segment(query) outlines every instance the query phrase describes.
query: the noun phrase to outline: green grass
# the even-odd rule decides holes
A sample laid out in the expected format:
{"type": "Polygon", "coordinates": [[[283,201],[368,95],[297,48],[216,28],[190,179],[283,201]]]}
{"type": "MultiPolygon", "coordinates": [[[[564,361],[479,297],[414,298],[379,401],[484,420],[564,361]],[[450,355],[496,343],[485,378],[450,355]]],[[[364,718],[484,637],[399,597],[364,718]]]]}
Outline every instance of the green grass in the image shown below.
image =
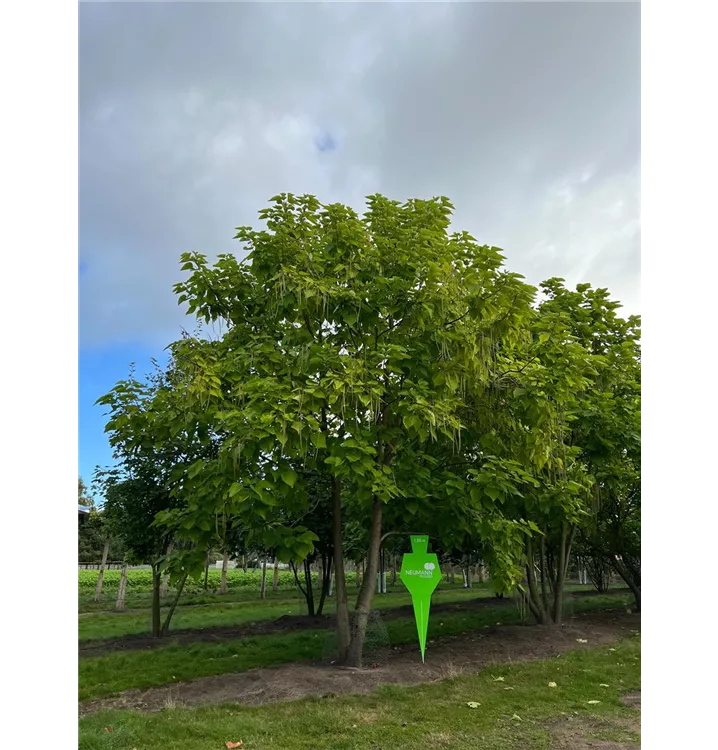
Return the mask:
{"type": "MultiPolygon", "coordinates": [[[[226,594],[219,594],[215,587],[211,586],[205,591],[200,585],[184,589],[180,606],[192,606],[246,602],[259,602],[259,580],[252,586],[230,588],[226,594]]],[[[103,595],[100,602],[94,602],[94,587],[90,590],[81,588],[78,596],[79,610],[80,614],[99,613],[114,613],[117,588],[116,584],[103,587],[103,595]]],[[[124,606],[128,610],[145,609],[149,610],[151,606],[151,592],[141,587],[134,589],[127,589],[124,606]]],[[[271,592],[271,579],[268,579],[267,601],[290,600],[302,597],[295,585],[282,585],[277,592],[271,592]]],[[[465,590],[470,594],[492,596],[492,588],[490,582],[474,583],[473,589],[465,590]]],[[[458,576],[456,582],[452,584],[443,579],[436,594],[448,591],[465,591],[458,576]]],[[[571,582],[566,585],[565,591],[592,591],[594,587],[571,582]]],[[[406,592],[405,587],[398,581],[394,586],[388,585],[388,594],[406,592]]],[[[350,577],[348,591],[350,599],[358,593],[350,577]]],[[[169,605],[174,595],[171,587],[167,598],[163,600],[163,605],[169,605]]],[[[611,584],[610,589],[624,588],[624,583],[611,584]]]]}
{"type": "MultiPolygon", "coordinates": [[[[255,587],[229,589],[226,594],[220,594],[214,589],[199,589],[182,592],[181,606],[191,606],[247,602],[259,602],[259,584],[255,587]]],[[[104,590],[101,602],[94,602],[94,593],[80,592],[79,599],[79,610],[81,614],[102,612],[114,613],[115,601],[117,590],[110,589],[104,590]]],[[[151,609],[151,593],[144,591],[133,591],[127,590],[125,604],[126,610],[139,609],[151,609]]],[[[266,601],[304,599],[296,586],[280,587],[277,592],[271,592],[271,582],[268,586],[266,601]]],[[[459,582],[450,584],[443,580],[438,591],[466,591],[459,582]]],[[[473,592],[477,595],[482,592],[491,593],[491,586],[488,582],[474,585],[468,592],[473,592]]],[[[395,593],[405,593],[407,589],[398,581],[394,586],[388,586],[388,595],[395,593]]],[[[350,583],[348,593],[350,599],[358,594],[358,589],[350,583]]],[[[174,595],[170,588],[168,597],[163,600],[163,605],[170,603],[174,595]]]]}
{"type": "MultiPolygon", "coordinates": [[[[191,604],[178,607],[172,621],[171,630],[205,628],[215,626],[239,625],[251,622],[273,620],[283,615],[301,615],[307,612],[305,600],[297,591],[289,595],[285,592],[283,596],[262,601],[255,598],[237,602],[218,601],[202,606],[191,604]]],[[[137,634],[146,634],[150,632],[150,609],[141,612],[84,614],[79,620],[79,641],[83,641],[137,634]]],[[[433,603],[459,602],[480,597],[491,597],[491,592],[488,587],[465,589],[461,587],[434,592],[433,603]]],[[[374,606],[379,610],[411,604],[411,598],[404,587],[374,598],[374,606]]],[[[326,602],[324,613],[329,614],[335,611],[335,601],[331,599],[326,602]]]]}
{"type": "MultiPolygon", "coordinates": [[[[306,602],[298,590],[282,591],[268,594],[268,598],[263,601],[258,599],[255,591],[239,589],[224,596],[198,593],[183,599],[172,620],[171,630],[189,629],[236,625],[275,619],[283,615],[297,615],[306,614],[306,602]]],[[[93,604],[95,608],[104,607],[101,611],[83,612],[79,619],[78,636],[80,642],[106,638],[146,634],[150,632],[150,610],[147,595],[141,595],[143,600],[127,601],[128,612],[107,611],[108,603],[93,604]]],[[[490,598],[493,594],[489,583],[476,585],[471,589],[465,589],[460,585],[443,584],[434,594],[432,601],[436,604],[441,603],[459,602],[476,598],[490,598]]],[[[402,584],[391,588],[386,595],[375,595],[374,605],[378,610],[411,604],[409,595],[402,584]]],[[[328,599],[324,611],[328,614],[333,613],[335,605],[333,599],[328,599]]],[[[569,585],[566,591],[587,590],[585,586],[569,585]]],[[[350,589],[350,600],[356,591],[350,589]]]]}
{"type": "Polygon", "coordinates": [[[126,711],[103,711],[80,720],[79,750],[207,750],[224,748],[224,742],[243,740],[242,750],[353,750],[375,748],[402,750],[450,748],[460,750],[545,750],[551,746],[550,723],[572,716],[574,725],[581,722],[595,736],[637,742],[628,724],[637,714],[621,704],[620,695],[640,688],[640,639],[630,638],[612,646],[571,652],[552,659],[491,668],[475,675],[468,675],[432,684],[407,687],[383,686],[369,695],[305,700],[254,708],[231,705],[186,709],[166,709],[155,714],[126,711]],[[471,700],[482,704],[474,710],[466,705],[471,700]],[[557,682],[557,688],[548,688],[549,681],[557,682]],[[592,706],[588,700],[602,701],[592,706]]]}
{"type": "MultiPolygon", "coordinates": [[[[235,672],[289,662],[321,658],[331,639],[329,630],[308,630],[301,632],[260,636],[229,640],[218,643],[172,644],[148,651],[135,651],[114,653],[101,657],[81,659],[79,663],[79,699],[83,700],[108,696],[132,688],[145,688],[189,680],[204,676],[235,672]]],[[[509,605],[464,612],[437,613],[429,622],[429,639],[460,634],[499,623],[505,624],[520,622],[520,613],[516,607],[509,605]]],[[[413,617],[409,617],[385,621],[389,642],[394,645],[412,643],[417,639],[413,617]]],[[[626,595],[607,595],[573,601],[572,606],[575,612],[621,606],[627,601],[626,595]]]]}

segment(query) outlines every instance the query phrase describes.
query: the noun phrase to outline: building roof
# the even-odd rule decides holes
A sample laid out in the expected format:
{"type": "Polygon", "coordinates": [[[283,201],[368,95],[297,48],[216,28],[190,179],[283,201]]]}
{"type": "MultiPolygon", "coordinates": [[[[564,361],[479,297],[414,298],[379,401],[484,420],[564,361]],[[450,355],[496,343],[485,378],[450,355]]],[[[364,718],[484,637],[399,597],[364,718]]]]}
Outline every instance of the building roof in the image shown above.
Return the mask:
{"type": "Polygon", "coordinates": [[[79,513],[80,514],[89,514],[91,509],[91,508],[86,506],[78,505],[79,513]]]}

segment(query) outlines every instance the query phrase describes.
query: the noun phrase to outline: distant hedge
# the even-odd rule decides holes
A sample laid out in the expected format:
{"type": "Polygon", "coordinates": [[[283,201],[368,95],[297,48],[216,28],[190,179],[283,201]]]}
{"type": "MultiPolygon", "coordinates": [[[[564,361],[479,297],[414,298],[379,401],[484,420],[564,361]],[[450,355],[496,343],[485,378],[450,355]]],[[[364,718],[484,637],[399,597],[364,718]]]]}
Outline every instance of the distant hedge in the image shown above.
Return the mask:
{"type": "MultiPolygon", "coordinates": [[[[261,570],[248,570],[246,574],[242,569],[228,569],[227,574],[227,583],[228,589],[243,589],[254,588],[259,589],[261,581],[261,570]]],[[[129,570],[127,576],[127,592],[147,593],[152,591],[152,575],[149,569],[129,570]]],[[[79,594],[86,594],[93,593],[96,587],[99,574],[99,570],[79,570],[79,594]]],[[[121,575],[121,570],[105,570],[102,589],[118,589],[121,575]]],[[[284,589],[296,587],[292,571],[282,570],[279,573],[279,586],[284,589]]],[[[210,568],[208,578],[208,589],[218,589],[221,583],[221,570],[210,568]]],[[[184,589],[188,592],[203,590],[203,575],[198,582],[189,578],[184,589]]],[[[273,579],[273,568],[267,567],[267,587],[271,587],[273,579]]],[[[315,574],[315,584],[317,578],[315,574]]]]}

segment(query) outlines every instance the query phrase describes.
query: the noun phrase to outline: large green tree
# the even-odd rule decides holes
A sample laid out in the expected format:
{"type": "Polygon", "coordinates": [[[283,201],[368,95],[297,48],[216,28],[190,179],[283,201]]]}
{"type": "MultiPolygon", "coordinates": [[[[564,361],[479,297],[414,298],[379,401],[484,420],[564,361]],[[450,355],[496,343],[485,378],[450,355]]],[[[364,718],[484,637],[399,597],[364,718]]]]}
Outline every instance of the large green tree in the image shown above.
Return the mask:
{"type": "MultiPolygon", "coordinates": [[[[227,331],[219,341],[183,340],[174,351],[192,377],[193,406],[213,415],[224,435],[221,463],[201,467],[203,486],[231,477],[215,510],[270,518],[273,506],[292,502],[305,490],[291,462],[298,459],[311,469],[328,473],[332,490],[333,547],[336,578],[339,659],[359,665],[374,589],[385,509],[415,503],[450,503],[466,490],[463,482],[427,487],[434,443],[459,446],[462,410],[468,393],[478,393],[480,401],[512,361],[512,349],[522,346],[534,292],[519,276],[503,270],[500,250],[478,244],[467,232],[450,232],[451,205],[446,198],[398,202],[370,195],[366,213],[361,217],[342,204],[322,205],[313,197],[281,194],[261,214],[267,229],[239,228],[237,237],[249,252],[244,263],[224,254],[213,267],[202,254],[187,254],[181,259],[191,278],[175,287],[181,301],[205,321],[223,321],[227,331]],[[350,624],[342,556],[343,515],[349,505],[364,513],[369,530],[366,574],[350,624]]],[[[481,493],[465,496],[480,507],[481,493]]]]}

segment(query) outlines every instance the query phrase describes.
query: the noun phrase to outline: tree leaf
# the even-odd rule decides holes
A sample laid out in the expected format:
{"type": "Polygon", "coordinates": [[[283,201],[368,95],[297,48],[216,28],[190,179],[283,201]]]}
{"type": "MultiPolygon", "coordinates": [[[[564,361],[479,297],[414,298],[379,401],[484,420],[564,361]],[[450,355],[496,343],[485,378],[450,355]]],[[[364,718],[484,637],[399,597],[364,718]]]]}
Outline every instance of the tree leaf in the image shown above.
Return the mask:
{"type": "Polygon", "coordinates": [[[280,471],[280,475],[284,483],[288,485],[293,488],[295,486],[298,476],[294,470],[290,469],[284,469],[280,471]]]}

